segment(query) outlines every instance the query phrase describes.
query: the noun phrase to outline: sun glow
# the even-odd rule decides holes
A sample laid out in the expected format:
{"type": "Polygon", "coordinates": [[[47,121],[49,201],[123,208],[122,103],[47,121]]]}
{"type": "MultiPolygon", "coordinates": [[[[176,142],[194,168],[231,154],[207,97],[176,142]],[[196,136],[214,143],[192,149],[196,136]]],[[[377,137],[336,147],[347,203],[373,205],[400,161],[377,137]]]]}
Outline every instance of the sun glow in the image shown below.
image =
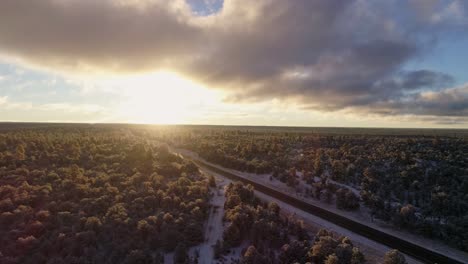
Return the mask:
{"type": "Polygon", "coordinates": [[[135,123],[144,123],[167,124],[186,123],[190,122],[200,114],[200,109],[204,106],[218,102],[221,99],[219,93],[208,89],[197,83],[170,72],[158,72],[150,74],[117,78],[117,85],[121,88],[122,103],[118,110],[118,114],[130,122],[135,123]]]}

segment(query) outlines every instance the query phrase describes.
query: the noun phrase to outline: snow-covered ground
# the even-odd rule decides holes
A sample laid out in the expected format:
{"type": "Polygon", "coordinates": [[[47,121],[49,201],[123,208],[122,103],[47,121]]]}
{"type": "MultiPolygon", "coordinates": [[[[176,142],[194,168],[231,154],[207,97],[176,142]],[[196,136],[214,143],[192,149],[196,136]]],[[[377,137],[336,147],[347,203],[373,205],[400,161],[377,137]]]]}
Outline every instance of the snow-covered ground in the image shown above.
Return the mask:
{"type": "Polygon", "coordinates": [[[174,252],[169,252],[165,254],[164,255],[164,263],[167,264],[173,264],[174,262],[174,252]]]}
{"type": "MultiPolygon", "coordinates": [[[[382,263],[384,254],[390,250],[391,248],[359,235],[353,232],[322,219],[311,214],[298,209],[277,199],[256,191],[256,195],[263,200],[276,202],[280,206],[282,211],[287,214],[292,215],[296,218],[304,221],[306,229],[312,231],[312,233],[316,233],[320,228],[331,230],[338,236],[346,236],[350,238],[354,245],[360,249],[366,257],[368,263],[382,263]]],[[[409,264],[415,264],[420,262],[406,255],[405,256],[409,264]]]]}
{"type": "MultiPolygon", "coordinates": [[[[247,173],[225,168],[221,166],[208,162],[199,156],[198,154],[188,150],[172,148],[172,151],[193,159],[202,161],[218,168],[259,183],[268,186],[305,201],[356,221],[367,225],[371,227],[430,249],[468,264],[468,253],[452,248],[440,241],[433,240],[404,231],[395,228],[389,224],[379,221],[372,220],[367,208],[363,207],[355,211],[346,211],[337,209],[333,204],[328,204],[310,197],[306,196],[303,192],[306,187],[305,183],[301,179],[298,187],[291,188],[284,183],[276,179],[269,174],[259,174],[247,173]]],[[[281,204],[286,205],[286,209],[290,209],[291,212],[300,211],[306,219],[314,219],[313,223],[318,224],[328,223],[330,225],[334,225],[330,229],[343,231],[338,233],[345,235],[346,232],[351,233],[350,231],[339,227],[319,218],[282,203],[277,203],[283,208],[281,204]]],[[[359,236],[359,241],[363,241],[376,250],[382,252],[383,246],[363,237],[359,236]],[[376,245],[380,245],[377,249],[376,245]]],[[[354,192],[359,192],[355,188],[349,188],[354,192]]],[[[260,197],[265,195],[259,194],[260,197]]],[[[350,236],[353,241],[355,240],[350,236]]],[[[356,237],[357,235],[353,233],[356,237]]],[[[211,172],[209,173],[216,174],[211,172]]]]}
{"type": "Polygon", "coordinates": [[[217,185],[216,189],[212,188],[214,195],[210,202],[211,206],[209,217],[205,227],[205,242],[195,247],[192,247],[190,251],[191,255],[194,255],[195,251],[199,251],[199,263],[207,263],[205,264],[215,263],[213,246],[216,244],[217,240],[222,240],[222,238],[224,227],[222,219],[224,214],[225,191],[224,188],[227,183],[228,183],[225,179],[220,177],[216,177],[216,181],[217,185]]]}
{"type": "MultiPolygon", "coordinates": [[[[336,225],[313,215],[296,208],[272,197],[257,191],[254,192],[256,196],[265,201],[271,202],[272,201],[277,203],[281,208],[282,214],[292,215],[294,218],[303,220],[307,230],[314,234],[320,229],[322,228],[331,230],[339,236],[348,236],[353,242],[365,255],[368,262],[366,263],[381,263],[384,255],[390,248],[375,242],[336,225]]],[[[233,250],[231,254],[225,256],[225,259],[230,260],[239,258],[241,254],[241,249],[247,247],[249,244],[245,244],[233,250]]],[[[221,175],[206,168],[199,168],[205,173],[211,174],[217,178],[223,178],[226,183],[232,182],[230,180],[225,178],[221,175]]],[[[408,256],[406,256],[408,263],[412,264],[421,263],[408,256]]]]}
{"type": "MultiPolygon", "coordinates": [[[[225,197],[225,188],[231,181],[215,173],[202,170],[202,173],[215,176],[217,188],[211,188],[213,196],[210,202],[211,207],[208,219],[205,225],[205,234],[204,232],[205,241],[198,245],[190,248],[188,253],[190,257],[194,257],[197,251],[199,256],[198,263],[205,264],[229,263],[233,260],[239,259],[241,255],[241,250],[248,245],[242,245],[237,248],[232,249],[230,253],[219,260],[215,260],[214,255],[214,246],[218,240],[222,241],[223,232],[225,226],[223,222],[225,197]]],[[[169,252],[165,254],[164,264],[173,264],[174,252],[169,252]]]]}

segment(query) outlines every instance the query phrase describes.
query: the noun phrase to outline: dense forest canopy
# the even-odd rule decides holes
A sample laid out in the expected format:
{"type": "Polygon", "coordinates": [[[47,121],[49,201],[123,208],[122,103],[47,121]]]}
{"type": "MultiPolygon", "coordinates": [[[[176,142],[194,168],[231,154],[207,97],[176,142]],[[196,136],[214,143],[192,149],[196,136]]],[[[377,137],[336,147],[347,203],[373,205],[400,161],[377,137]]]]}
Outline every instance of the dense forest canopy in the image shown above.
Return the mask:
{"type": "Polygon", "coordinates": [[[141,131],[124,128],[104,127],[84,128],[79,127],[41,128],[30,130],[15,130],[0,134],[0,263],[163,263],[162,254],[175,249],[180,244],[190,246],[203,241],[203,223],[207,216],[208,202],[208,181],[199,174],[197,167],[168,152],[167,146],[158,143],[141,131]]]}
{"type": "Polygon", "coordinates": [[[258,174],[267,173],[291,186],[296,186],[301,179],[308,184],[311,196],[329,201],[335,200],[339,209],[353,210],[360,207],[359,199],[370,210],[373,217],[429,237],[441,239],[455,247],[468,251],[468,141],[465,130],[452,131],[434,130],[414,130],[377,130],[342,129],[340,135],[337,129],[332,129],[330,133],[304,129],[294,132],[289,128],[268,130],[241,128],[229,129],[225,127],[197,128],[184,127],[178,129],[178,133],[172,133],[168,140],[173,145],[194,151],[208,161],[231,169],[258,174]],[[359,190],[359,198],[343,185],[359,190]]]}
{"type": "MultiPolygon", "coordinates": [[[[369,209],[373,217],[430,237],[439,238],[456,247],[468,251],[468,143],[463,131],[418,135],[411,131],[385,134],[379,129],[374,133],[333,129],[329,131],[300,129],[295,132],[289,128],[251,128],[233,127],[112,125],[17,124],[10,127],[2,123],[0,136],[0,263],[163,263],[168,252],[172,252],[175,263],[198,263],[198,255],[188,255],[189,249],[204,242],[206,224],[212,207],[210,201],[218,188],[213,176],[208,177],[193,163],[173,153],[173,147],[192,150],[208,161],[229,168],[252,173],[250,178],[265,174],[291,187],[304,183],[309,195],[315,199],[335,203],[340,210],[356,210],[363,206],[369,209]]],[[[223,255],[244,246],[241,257],[231,263],[365,263],[365,256],[348,238],[334,235],[330,231],[322,230],[315,235],[305,230],[302,221],[284,215],[277,204],[263,201],[254,195],[253,187],[233,182],[224,188],[223,229],[220,240],[213,246],[215,257],[223,262],[223,255]]],[[[386,263],[399,263],[405,259],[398,251],[391,251],[385,257],[386,263]]]]}
{"type": "Polygon", "coordinates": [[[223,234],[223,241],[216,244],[216,250],[221,253],[228,251],[232,246],[237,246],[243,241],[248,241],[252,244],[245,249],[241,259],[241,264],[262,264],[319,263],[342,263],[361,264],[365,263],[365,257],[358,247],[354,246],[351,240],[347,237],[338,237],[328,230],[321,229],[312,239],[304,228],[304,223],[291,217],[281,217],[281,209],[275,202],[262,203],[254,194],[252,185],[246,186],[240,183],[231,183],[226,187],[225,220],[229,223],[223,234]]]}

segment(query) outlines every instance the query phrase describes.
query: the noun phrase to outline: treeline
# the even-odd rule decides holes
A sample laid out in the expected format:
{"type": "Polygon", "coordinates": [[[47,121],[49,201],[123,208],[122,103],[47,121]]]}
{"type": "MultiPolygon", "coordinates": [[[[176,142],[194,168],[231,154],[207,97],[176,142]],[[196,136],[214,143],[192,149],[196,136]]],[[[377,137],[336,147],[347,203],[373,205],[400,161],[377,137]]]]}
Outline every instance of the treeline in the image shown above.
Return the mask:
{"type": "Polygon", "coordinates": [[[274,134],[263,134],[256,132],[245,133],[238,131],[220,130],[224,132],[216,130],[206,130],[198,129],[193,131],[189,130],[179,130],[175,133],[173,132],[172,137],[167,138],[172,144],[179,145],[198,153],[208,161],[221,165],[225,167],[248,172],[260,174],[272,172],[275,166],[285,168],[287,167],[287,162],[284,158],[286,150],[286,146],[290,146],[293,142],[288,138],[283,138],[274,134]]]}
{"type": "Polygon", "coordinates": [[[0,263],[164,263],[163,253],[176,249],[180,251],[203,241],[203,224],[207,217],[209,193],[208,181],[200,175],[196,166],[171,154],[165,146],[157,143],[144,131],[122,127],[87,127],[71,126],[65,127],[15,130],[0,133],[0,263]]]}
{"type": "Polygon", "coordinates": [[[299,263],[349,263],[356,264],[365,263],[365,257],[358,248],[354,246],[349,238],[345,237],[336,238],[332,233],[326,230],[320,230],[313,239],[305,229],[302,221],[281,214],[281,208],[273,202],[267,204],[261,201],[256,197],[252,186],[239,183],[231,183],[226,187],[225,219],[228,223],[223,235],[223,241],[218,242],[215,247],[218,258],[228,252],[231,248],[240,246],[242,242],[248,241],[251,245],[243,250],[243,254],[239,262],[247,264],[261,263],[276,263],[280,264],[299,263]]]}
{"type": "Polygon", "coordinates": [[[468,139],[439,135],[435,136],[397,135],[387,135],[369,135],[309,134],[303,131],[299,133],[283,132],[231,129],[200,128],[194,129],[187,128],[181,129],[166,139],[172,144],[195,151],[209,161],[230,168],[248,172],[261,173],[271,173],[273,177],[292,187],[305,188],[308,195],[330,203],[335,203],[339,209],[354,210],[363,204],[369,208],[373,217],[428,237],[441,239],[453,246],[468,252],[468,139]],[[342,183],[360,191],[359,196],[342,183]],[[306,183],[305,187],[300,185],[301,181],[306,183]]]}

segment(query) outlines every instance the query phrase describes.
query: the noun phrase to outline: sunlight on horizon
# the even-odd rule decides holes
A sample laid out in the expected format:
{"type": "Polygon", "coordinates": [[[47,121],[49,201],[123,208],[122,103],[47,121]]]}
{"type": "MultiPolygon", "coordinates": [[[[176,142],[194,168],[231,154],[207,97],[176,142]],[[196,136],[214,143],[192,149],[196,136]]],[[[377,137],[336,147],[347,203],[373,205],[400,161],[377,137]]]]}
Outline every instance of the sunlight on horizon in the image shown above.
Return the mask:
{"type": "Polygon", "coordinates": [[[166,71],[160,71],[154,73],[121,77],[117,78],[118,86],[122,89],[123,102],[117,110],[117,114],[132,123],[173,124],[190,122],[192,117],[197,115],[201,107],[205,104],[212,104],[221,101],[220,93],[206,88],[199,84],[183,77],[175,73],[166,71]]]}

